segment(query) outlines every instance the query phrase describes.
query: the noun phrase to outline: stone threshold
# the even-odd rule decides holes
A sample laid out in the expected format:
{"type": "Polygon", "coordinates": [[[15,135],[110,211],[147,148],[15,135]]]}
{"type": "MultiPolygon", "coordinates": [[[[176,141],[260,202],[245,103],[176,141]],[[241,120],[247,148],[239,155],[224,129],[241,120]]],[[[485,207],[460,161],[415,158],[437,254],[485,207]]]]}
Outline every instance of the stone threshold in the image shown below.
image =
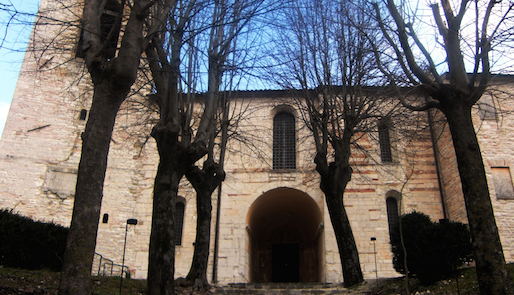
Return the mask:
{"type": "Polygon", "coordinates": [[[289,283],[285,282],[283,283],[234,283],[228,284],[228,288],[241,289],[246,289],[250,290],[257,289],[289,289],[287,290],[296,289],[315,289],[334,288],[338,286],[331,283],[308,282],[304,282],[300,283],[296,282],[289,283]]]}
{"type": "Polygon", "coordinates": [[[352,292],[345,288],[341,284],[323,283],[315,282],[317,283],[233,283],[218,289],[213,293],[218,294],[251,294],[260,295],[283,294],[313,295],[331,294],[347,294],[352,292]]]}

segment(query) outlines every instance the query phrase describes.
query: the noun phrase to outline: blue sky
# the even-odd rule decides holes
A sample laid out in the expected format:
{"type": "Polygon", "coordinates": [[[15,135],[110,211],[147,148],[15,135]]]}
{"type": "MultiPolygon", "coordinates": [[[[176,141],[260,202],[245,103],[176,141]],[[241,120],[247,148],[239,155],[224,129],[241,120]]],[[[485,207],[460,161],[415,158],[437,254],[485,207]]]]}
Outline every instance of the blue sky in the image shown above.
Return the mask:
{"type": "Polygon", "coordinates": [[[27,23],[34,19],[21,13],[26,13],[33,14],[37,12],[39,0],[0,0],[0,94],[0,136],[3,130],[6,118],[14,91],[27,42],[31,32],[32,26],[27,23]],[[17,9],[19,18],[15,18],[11,19],[13,9],[17,9]],[[21,19],[26,23],[19,23],[21,19]],[[6,12],[7,8],[11,12],[6,12]]]}

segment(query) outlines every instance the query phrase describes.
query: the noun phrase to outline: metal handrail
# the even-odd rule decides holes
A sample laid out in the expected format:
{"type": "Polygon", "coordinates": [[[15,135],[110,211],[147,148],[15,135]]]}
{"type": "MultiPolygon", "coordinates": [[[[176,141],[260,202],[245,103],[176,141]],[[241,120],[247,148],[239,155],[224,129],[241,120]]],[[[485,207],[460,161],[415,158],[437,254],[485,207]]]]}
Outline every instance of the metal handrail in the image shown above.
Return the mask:
{"type": "Polygon", "coordinates": [[[130,274],[130,268],[127,266],[123,266],[119,264],[114,263],[112,259],[105,258],[100,254],[99,253],[95,253],[95,255],[99,256],[99,260],[98,267],[97,276],[114,276],[114,268],[119,266],[120,270],[120,276],[122,276],[124,272],[125,274],[125,278],[127,278],[130,274]],[[109,270],[110,267],[110,272],[109,270]]]}

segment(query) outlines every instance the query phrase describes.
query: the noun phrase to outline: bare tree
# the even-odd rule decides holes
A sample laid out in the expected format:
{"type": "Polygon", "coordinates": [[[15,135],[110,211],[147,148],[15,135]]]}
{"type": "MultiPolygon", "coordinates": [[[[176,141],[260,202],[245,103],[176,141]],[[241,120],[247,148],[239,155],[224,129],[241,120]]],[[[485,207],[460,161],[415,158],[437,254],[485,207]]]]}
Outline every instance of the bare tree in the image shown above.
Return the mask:
{"type": "Polygon", "coordinates": [[[214,7],[207,55],[208,61],[208,87],[205,99],[220,102],[221,111],[211,123],[213,128],[219,126],[215,131],[219,131],[221,138],[218,146],[219,154],[219,159],[216,163],[214,156],[217,136],[214,131],[209,139],[207,157],[202,168],[193,165],[186,175],[196,192],[197,196],[197,227],[193,259],[190,270],[186,279],[195,285],[195,288],[203,288],[208,286],[207,275],[207,269],[209,252],[212,211],[211,196],[215,189],[220,186],[225,177],[225,173],[223,169],[223,164],[228,137],[229,111],[229,103],[227,93],[221,98],[220,89],[227,59],[235,46],[235,40],[241,30],[264,1],[242,1],[231,3],[227,1],[219,1],[214,7]]]}
{"type": "MultiPolygon", "coordinates": [[[[151,27],[145,26],[145,19],[164,17],[149,14],[149,8],[155,5],[165,8],[168,2],[137,1],[128,3],[111,0],[109,1],[85,1],[81,3],[70,1],[50,1],[42,3],[34,24],[34,29],[27,50],[35,59],[37,73],[59,69],[68,74],[78,74],[70,83],[71,87],[87,84],[78,96],[87,96],[91,84],[93,91],[92,103],[85,130],[82,134],[82,148],[77,181],[75,189],[73,215],[62,269],[59,294],[91,294],[91,270],[95,247],[109,146],[117,112],[135,81],[141,55],[151,35],[161,27],[160,22],[151,27]],[[84,65],[90,77],[83,76],[84,65]]],[[[14,10],[11,20],[25,15],[14,10]]]]}
{"type": "Polygon", "coordinates": [[[125,99],[136,78],[141,57],[150,39],[160,28],[169,10],[172,1],[142,1],[126,2],[93,0],[84,2],[82,21],[82,31],[77,55],[83,58],[93,84],[94,90],[91,108],[85,130],[82,135],[82,149],[78,172],[73,215],[63,265],[59,290],[59,294],[91,294],[90,280],[92,264],[95,247],[109,146],[117,112],[121,104],[125,99]],[[144,22],[150,17],[150,9],[153,5],[160,7],[161,14],[151,16],[156,19],[149,28],[144,22]]]}
{"type": "Polygon", "coordinates": [[[365,133],[376,129],[377,119],[388,116],[394,109],[390,104],[385,91],[380,88],[373,53],[370,49],[368,37],[373,33],[367,25],[370,20],[356,5],[365,5],[365,2],[351,3],[344,1],[303,1],[299,0],[287,11],[281,29],[283,33],[280,44],[285,44],[277,54],[277,59],[284,63],[274,75],[280,77],[277,82],[282,86],[289,89],[295,89],[294,95],[299,97],[299,106],[314,138],[315,148],[314,162],[321,179],[320,187],[324,194],[337,241],[342,267],[345,286],[351,286],[363,281],[358,251],[343,200],[345,189],[352,177],[353,169],[351,163],[352,148],[357,148],[359,138],[365,133]]]}
{"type": "MultiPolygon", "coordinates": [[[[225,177],[220,163],[215,163],[214,150],[218,128],[226,123],[217,124],[219,116],[218,110],[221,104],[219,91],[225,69],[227,57],[233,52],[235,39],[247,24],[262,8],[263,0],[239,1],[191,1],[178,2],[168,20],[168,30],[165,34],[155,35],[147,51],[156,91],[154,95],[160,111],[160,119],[153,129],[152,134],[157,143],[160,160],[154,188],[154,201],[148,277],[148,286],[149,294],[173,294],[174,252],[174,225],[173,214],[180,181],[186,172],[197,193],[198,216],[197,240],[191,270],[187,279],[202,287],[207,285],[206,273],[209,250],[211,210],[211,195],[225,177]],[[200,88],[201,70],[202,63],[197,60],[206,58],[207,91],[205,95],[195,95],[200,88]],[[207,154],[202,170],[194,164],[207,154]],[[180,67],[183,61],[186,65],[184,72],[180,67]]],[[[225,146],[227,133],[226,129],[221,132],[225,146]]]]}
{"type": "MultiPolygon", "coordinates": [[[[209,285],[207,279],[207,271],[211,233],[212,207],[212,195],[216,188],[220,187],[222,182],[225,178],[225,173],[223,165],[228,137],[228,122],[226,106],[222,114],[221,127],[221,138],[219,143],[215,142],[217,137],[212,137],[209,142],[207,157],[201,168],[195,165],[185,174],[187,178],[196,191],[197,221],[196,236],[194,246],[194,252],[190,270],[186,278],[189,282],[194,284],[194,289],[203,289],[209,285]],[[217,163],[215,160],[215,144],[219,144],[219,159],[217,163]]],[[[221,194],[221,189],[219,189],[217,194],[221,194]]]]}
{"type": "Polygon", "coordinates": [[[421,111],[433,108],[439,109],[446,117],[453,140],[472,239],[478,278],[481,294],[514,294],[513,288],[505,267],[505,261],[494,216],[482,157],[471,115],[472,108],[482,96],[491,83],[491,53],[493,46],[498,46],[502,42],[510,42],[511,34],[504,34],[510,26],[507,22],[511,17],[514,4],[510,2],[489,1],[485,2],[463,0],[455,2],[445,0],[430,5],[433,17],[441,42],[429,40],[426,44],[415,29],[416,22],[420,19],[414,14],[409,14],[408,6],[396,5],[393,0],[384,1],[390,18],[383,18],[379,4],[374,4],[379,26],[387,39],[390,50],[380,56],[380,68],[395,86],[414,86],[427,94],[429,98],[426,102],[407,100],[400,95],[403,104],[413,111],[421,111]],[[436,64],[437,52],[427,49],[434,44],[447,56],[441,64],[436,64]],[[401,75],[396,76],[394,70],[396,64],[401,75]],[[391,53],[393,58],[389,59],[387,53],[391,53]],[[391,29],[388,20],[393,24],[391,29]],[[445,76],[440,73],[446,71],[445,76]]]}
{"type": "MultiPolygon", "coordinates": [[[[151,134],[156,142],[160,160],[154,184],[152,222],[149,251],[148,281],[148,294],[174,294],[174,269],[175,249],[174,216],[175,206],[180,180],[191,165],[205,155],[207,141],[209,137],[207,125],[203,124],[197,131],[198,139],[194,144],[192,140],[192,131],[190,126],[193,112],[192,107],[193,91],[189,90],[185,93],[180,93],[180,71],[181,51],[184,44],[184,31],[189,26],[191,18],[198,8],[194,0],[177,2],[167,20],[167,30],[170,34],[163,33],[154,36],[146,51],[155,86],[155,101],[159,108],[160,117],[151,134]]],[[[205,117],[212,111],[212,106],[206,106],[205,117]]]]}

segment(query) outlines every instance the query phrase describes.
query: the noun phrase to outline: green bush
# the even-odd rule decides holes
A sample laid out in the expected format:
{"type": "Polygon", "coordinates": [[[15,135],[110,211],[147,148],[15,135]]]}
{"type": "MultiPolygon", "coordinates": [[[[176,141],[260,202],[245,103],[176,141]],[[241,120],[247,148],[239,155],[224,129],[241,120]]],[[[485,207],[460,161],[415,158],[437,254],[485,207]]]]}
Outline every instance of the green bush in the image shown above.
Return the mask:
{"type": "Polygon", "coordinates": [[[56,271],[60,271],[62,266],[62,261],[68,233],[68,228],[63,227],[52,223],[44,223],[13,213],[12,210],[4,209],[0,209],[0,216],[0,253],[0,265],[8,267],[15,267],[27,269],[41,269],[45,268],[56,271]]]}
{"type": "MultiPolygon", "coordinates": [[[[416,275],[423,283],[431,283],[440,279],[453,275],[456,269],[472,258],[472,251],[469,231],[466,224],[455,222],[447,222],[438,223],[432,222],[428,216],[422,213],[414,212],[402,216],[401,221],[403,234],[403,238],[407,255],[407,267],[410,275],[416,275]]],[[[404,263],[405,260],[404,251],[401,244],[399,225],[391,232],[391,241],[393,256],[393,263],[395,270],[402,274],[406,274],[404,263]]]]}

